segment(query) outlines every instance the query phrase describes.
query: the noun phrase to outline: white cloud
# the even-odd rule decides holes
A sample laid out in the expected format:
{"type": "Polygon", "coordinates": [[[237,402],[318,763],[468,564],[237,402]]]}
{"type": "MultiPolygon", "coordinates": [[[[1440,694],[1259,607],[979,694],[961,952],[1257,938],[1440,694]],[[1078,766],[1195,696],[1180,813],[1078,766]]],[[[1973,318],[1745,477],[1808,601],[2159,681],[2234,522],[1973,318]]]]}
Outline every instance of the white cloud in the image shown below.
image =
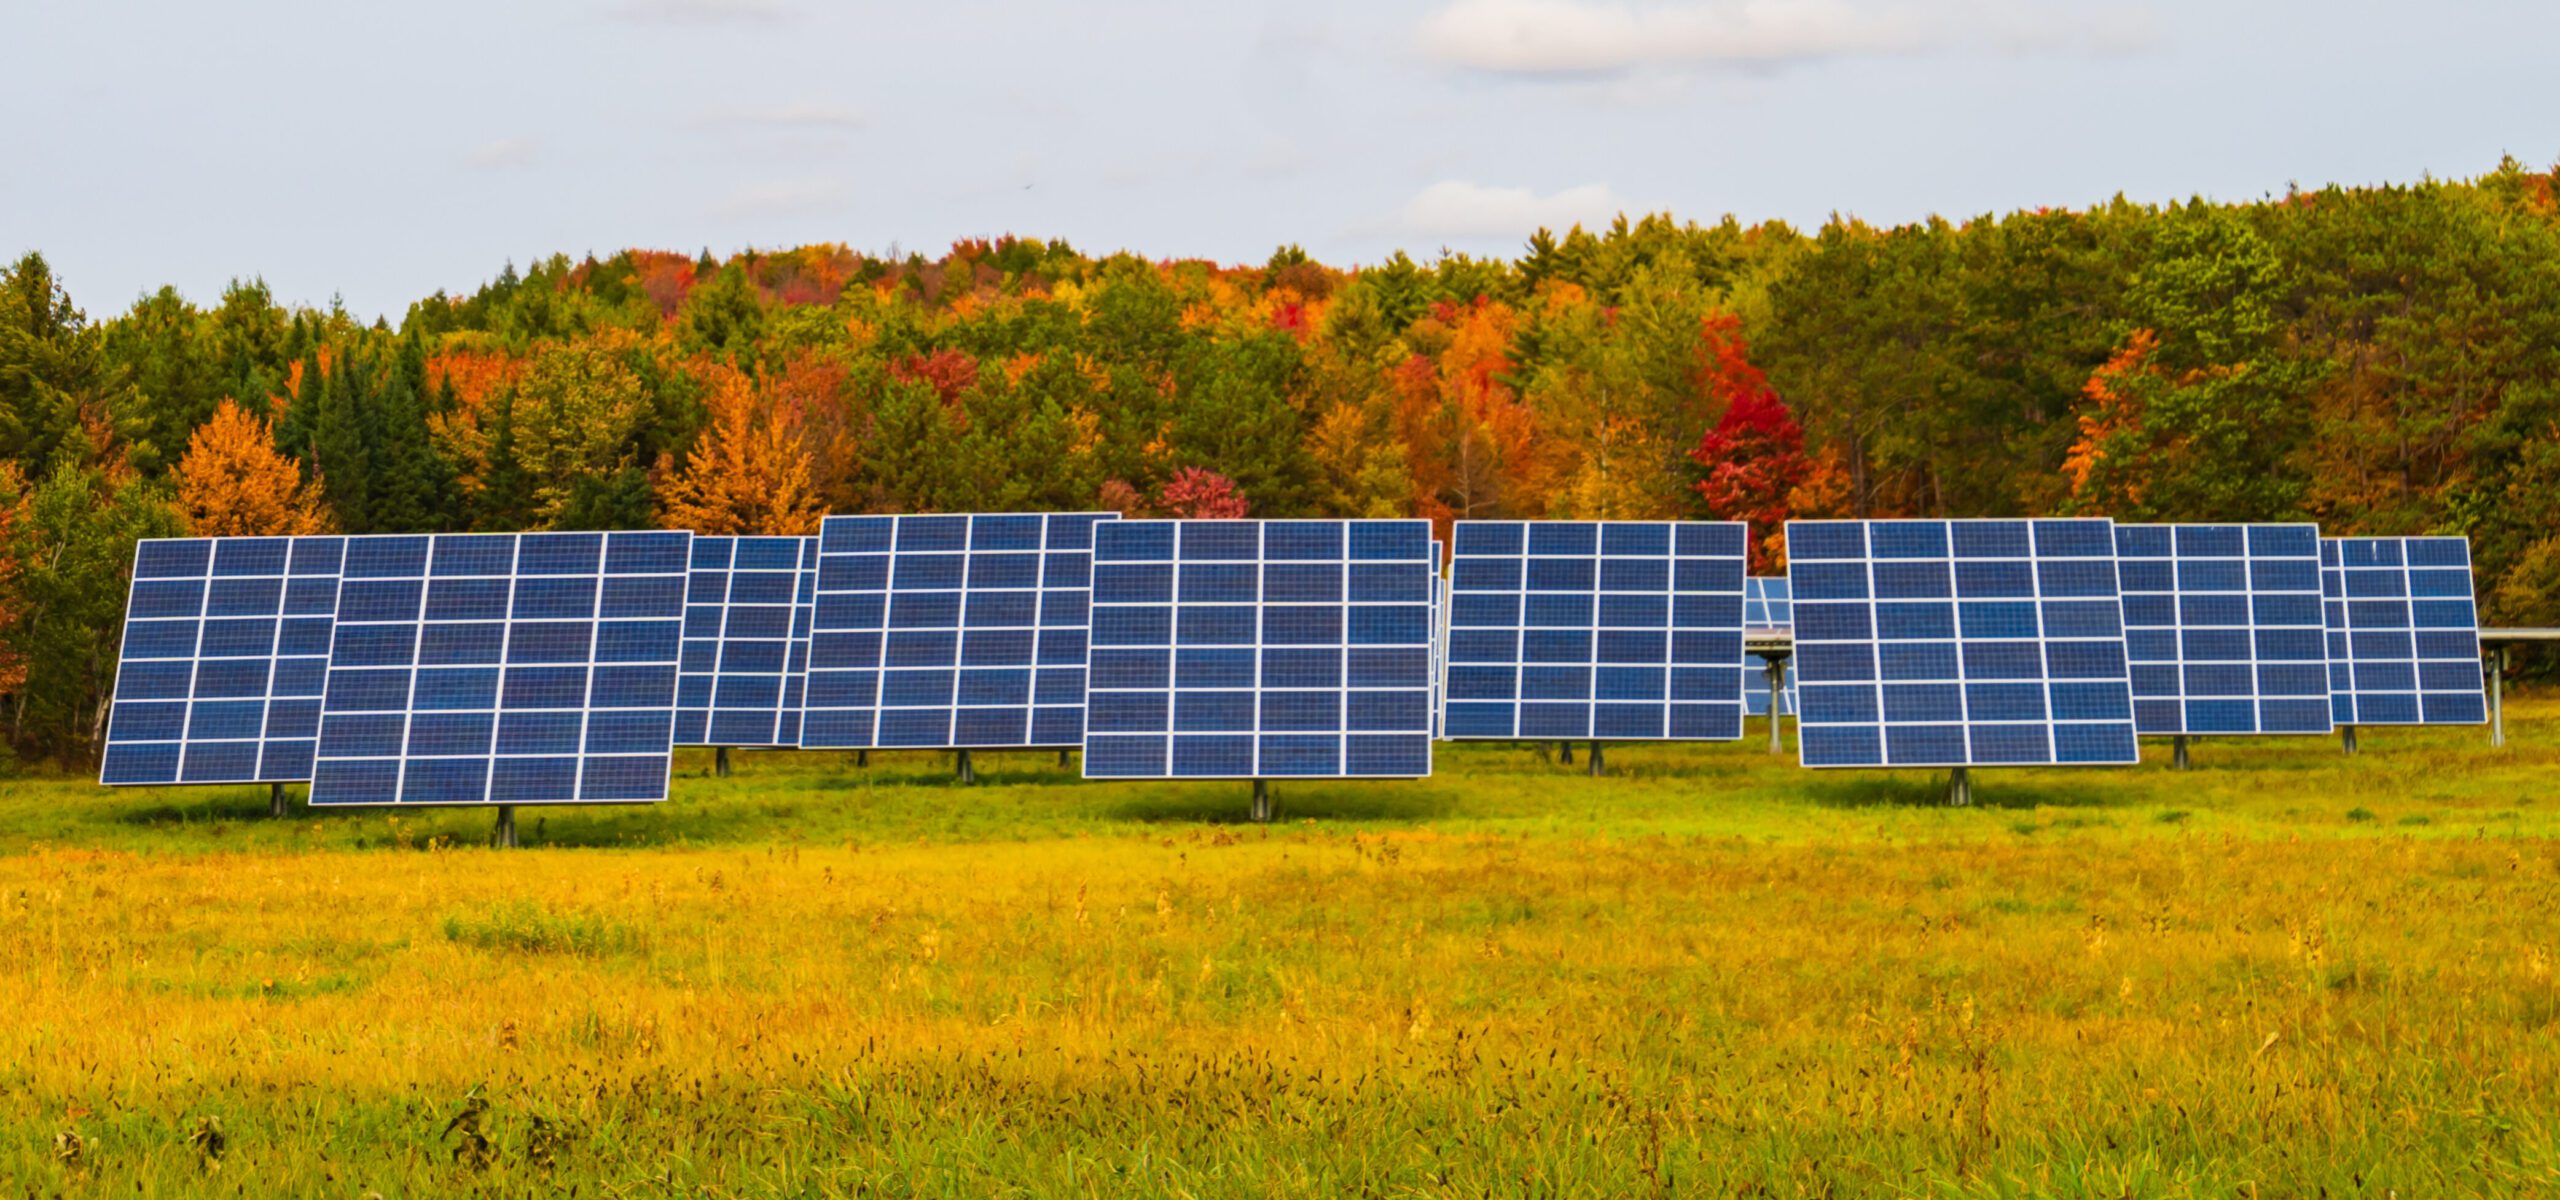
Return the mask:
{"type": "Polygon", "coordinates": [[[841,133],[861,129],[867,122],[866,116],[857,110],[824,101],[802,100],[766,108],[728,111],[713,115],[717,123],[751,126],[786,132],[841,133]]]}
{"type": "Polygon", "coordinates": [[[531,165],[537,156],[538,146],[530,139],[519,137],[497,139],[474,147],[464,154],[465,165],[484,170],[508,170],[531,165]]]}
{"type": "Polygon", "coordinates": [[[2080,4],[2029,6],[2022,0],[1696,0],[1454,0],[1424,20],[1417,35],[1425,55],[1453,65],[1500,74],[1543,76],[1608,75],[1648,68],[1768,68],[1841,57],[1923,53],[1976,44],[2010,54],[2051,50],[2119,51],[2143,48],[2154,40],[2147,11],[2136,4],[2093,8],[2080,4]]]}
{"type": "Polygon", "coordinates": [[[1499,187],[1446,179],[1429,186],[1410,199],[1400,211],[1398,225],[1412,233],[1444,237],[1525,237],[1539,227],[1561,229],[1576,225],[1603,226],[1632,206],[1605,184],[1588,184],[1541,195],[1527,188],[1499,187]]]}
{"type": "Polygon", "coordinates": [[[609,11],[619,19],[643,23],[696,25],[724,24],[769,24],[779,22],[793,15],[792,10],[780,0],[623,0],[609,11]]]}

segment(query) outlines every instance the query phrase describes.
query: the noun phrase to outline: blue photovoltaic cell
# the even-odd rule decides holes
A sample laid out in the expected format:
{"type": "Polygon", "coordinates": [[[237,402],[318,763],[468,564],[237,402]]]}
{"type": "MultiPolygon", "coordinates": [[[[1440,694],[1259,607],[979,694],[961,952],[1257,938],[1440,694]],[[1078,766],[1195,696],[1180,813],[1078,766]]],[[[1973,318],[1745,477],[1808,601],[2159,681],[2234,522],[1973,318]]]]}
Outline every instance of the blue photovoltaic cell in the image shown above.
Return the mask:
{"type": "Polygon", "coordinates": [[[2123,620],[2137,733],[2147,735],[2326,733],[2333,729],[2320,588],[2320,540],[2316,524],[2119,524],[2115,527],[2123,620]]]}
{"type": "Polygon", "coordinates": [[[695,536],[692,545],[682,660],[679,670],[674,744],[685,746],[786,747],[798,745],[818,541],[815,537],[695,536]]]}
{"type": "Polygon", "coordinates": [[[1729,740],[1741,737],[1746,530],[1742,523],[1460,521],[1454,527],[1443,736],[1463,739],[1729,740]]]}
{"type": "Polygon", "coordinates": [[[1290,521],[1198,520],[1106,522],[1095,535],[1091,706],[1084,746],[1087,778],[1422,777],[1431,772],[1431,586],[1434,564],[1429,522],[1417,520],[1290,521]]]}
{"type": "Polygon", "coordinates": [[[315,805],[627,803],[665,799],[692,534],[683,532],[373,535],[347,539],[310,801],[315,805]]]}
{"type": "Polygon", "coordinates": [[[2075,520],[1795,521],[1788,525],[1801,764],[1811,767],[2137,763],[2113,526],[2104,518],[2075,520]]]}
{"type": "Polygon", "coordinates": [[[812,749],[1074,747],[1084,738],[1092,547],[1095,528],[1116,522],[1116,513],[830,516],[820,534],[800,746],[812,749]]]}
{"type": "Polygon", "coordinates": [[[2337,725],[2482,724],[2487,719],[2468,541],[2462,536],[2323,539],[2320,546],[2332,714],[2337,725]]]}
{"type": "Polygon", "coordinates": [[[139,541],[100,781],[110,785],[308,781],[311,777],[343,542],[337,536],[149,540],[139,541]]]}
{"type": "MultiPolygon", "coordinates": [[[[1764,577],[1747,577],[1744,604],[1744,628],[1750,632],[1788,632],[1792,626],[1792,593],[1787,576],[1764,577]]],[[[1766,716],[1770,711],[1770,695],[1766,672],[1767,662],[1761,655],[1745,652],[1741,682],[1742,694],[1747,716],[1766,716]]],[[[1778,700],[1780,714],[1790,716],[1795,713],[1796,675],[1791,657],[1783,668],[1778,700]]]]}

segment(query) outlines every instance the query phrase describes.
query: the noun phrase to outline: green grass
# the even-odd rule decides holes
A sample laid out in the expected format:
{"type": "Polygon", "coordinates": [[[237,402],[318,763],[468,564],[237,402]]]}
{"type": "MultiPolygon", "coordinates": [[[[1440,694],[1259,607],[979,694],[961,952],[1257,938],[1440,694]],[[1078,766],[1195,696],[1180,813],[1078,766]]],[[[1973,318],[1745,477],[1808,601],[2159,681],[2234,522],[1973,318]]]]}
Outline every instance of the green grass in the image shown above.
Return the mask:
{"type": "Polygon", "coordinates": [[[1278,785],[1279,823],[1246,825],[1244,785],[1083,783],[1046,755],[981,755],[982,785],[953,784],[946,755],[740,754],[730,780],[690,753],[664,806],[525,811],[520,852],[486,850],[486,811],[266,813],[264,788],[107,791],[81,779],[0,782],[0,1195],[1279,1195],[2496,1196],[2560,1192],[2560,697],[2515,701],[2509,748],[2491,750],[2482,730],[2366,730],[2353,758],[2332,739],[2199,740],[2192,772],[2140,769],[1976,772],[1974,809],[1944,809],[1930,773],[1803,772],[1759,743],[1612,747],[1599,780],[1527,746],[1447,746],[1427,782],[1278,785]]]}

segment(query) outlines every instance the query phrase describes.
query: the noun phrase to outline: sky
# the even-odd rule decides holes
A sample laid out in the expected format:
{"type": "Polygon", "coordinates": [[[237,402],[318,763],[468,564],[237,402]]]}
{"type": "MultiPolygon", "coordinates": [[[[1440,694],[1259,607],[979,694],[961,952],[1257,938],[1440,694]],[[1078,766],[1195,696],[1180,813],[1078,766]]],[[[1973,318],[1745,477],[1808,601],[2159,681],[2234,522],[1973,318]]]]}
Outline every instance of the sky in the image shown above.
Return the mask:
{"type": "Polygon", "coordinates": [[[511,262],[641,247],[722,253],[821,242],[933,256],[961,237],[1062,237],[1082,250],[1257,263],[1288,242],[1336,264],[1375,262],[1396,250],[1514,255],[1535,227],[1604,223],[1620,211],[1817,225],[1835,212],[1884,223],[2130,198],[2246,200],[2301,187],[2472,177],[2509,154],[2538,167],[2560,160],[2560,93],[2548,80],[2560,6],[2542,0],[1514,0],[941,0],[890,4],[779,0],[449,0],[436,4],[15,0],[0,10],[0,253],[44,252],[80,306],[102,319],[165,283],[204,304],[234,278],[263,277],[281,300],[391,317],[433,291],[469,292],[511,262]]]}

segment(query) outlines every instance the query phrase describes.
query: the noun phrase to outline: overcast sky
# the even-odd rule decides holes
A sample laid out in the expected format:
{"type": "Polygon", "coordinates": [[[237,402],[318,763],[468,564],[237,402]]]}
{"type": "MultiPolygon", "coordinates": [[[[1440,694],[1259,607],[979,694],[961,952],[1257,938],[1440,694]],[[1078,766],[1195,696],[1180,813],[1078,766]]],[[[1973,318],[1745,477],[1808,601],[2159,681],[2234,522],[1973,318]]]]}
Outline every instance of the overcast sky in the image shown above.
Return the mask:
{"type": "Polygon", "coordinates": [[[1512,254],[1535,226],[1605,221],[1621,209],[1816,224],[1834,210],[1884,222],[2130,197],[2246,199],[2303,186],[2477,175],[2507,152],[2539,166],[2560,158],[2559,3],[2490,0],[1307,0],[1262,4],[1193,0],[935,0],[849,5],[807,0],[445,0],[432,4],[15,0],[0,9],[0,252],[44,251],[94,318],[165,282],[208,302],[229,278],[262,274],[282,299],[392,315],[428,292],[471,290],[509,261],[637,246],[720,251],[824,241],[937,253],[958,236],[1064,236],[1081,249],[1257,262],[1288,241],[1336,263],[1372,262],[1396,248],[1512,254]]]}

